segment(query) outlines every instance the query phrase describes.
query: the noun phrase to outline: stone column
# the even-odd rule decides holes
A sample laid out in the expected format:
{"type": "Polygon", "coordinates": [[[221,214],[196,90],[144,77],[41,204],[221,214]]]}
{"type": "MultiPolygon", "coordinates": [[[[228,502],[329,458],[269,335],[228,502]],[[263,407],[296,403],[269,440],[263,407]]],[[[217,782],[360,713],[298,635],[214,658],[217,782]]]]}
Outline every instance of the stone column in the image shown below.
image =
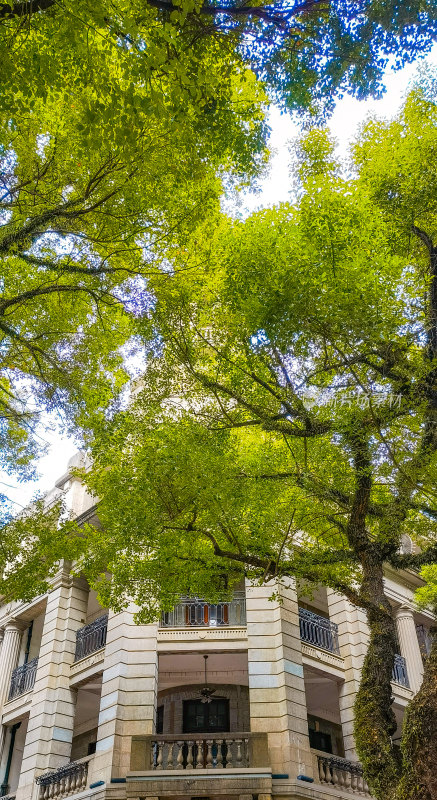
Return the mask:
{"type": "Polygon", "coordinates": [[[297,597],[293,583],[290,579],[284,588],[272,582],[261,587],[246,585],[249,688],[251,731],[267,733],[270,763],[273,773],[288,774],[291,780],[302,774],[312,777],[312,760],[309,744],[306,701],[298,613],[297,597]],[[273,601],[269,599],[274,592],[280,596],[273,601]]]}
{"type": "Polygon", "coordinates": [[[2,648],[0,654],[0,706],[7,702],[10,686],[12,670],[17,666],[20,651],[22,634],[25,626],[16,620],[11,620],[5,627],[2,648]]]}
{"type": "Polygon", "coordinates": [[[401,654],[405,659],[410,688],[416,693],[419,689],[421,685],[423,677],[423,663],[416,631],[413,609],[409,604],[402,604],[395,612],[395,618],[401,654]]]}
{"type": "Polygon", "coordinates": [[[354,704],[361,680],[361,671],[368,645],[369,635],[365,612],[361,609],[354,606],[343,596],[328,588],[327,593],[330,620],[338,625],[338,630],[340,653],[344,660],[344,682],[339,685],[339,708],[343,737],[346,758],[353,761],[359,760],[355,747],[355,743],[353,731],[354,721],[354,704]]]}
{"type": "Polygon", "coordinates": [[[96,751],[92,764],[89,779],[90,783],[102,781],[109,785],[112,779],[125,778],[130,769],[131,739],[133,735],[146,735],[154,733],[158,677],[157,624],[145,625],[136,625],[134,619],[135,605],[118,614],[109,611],[107,637],[103,670],[102,690],[96,751]]]}
{"type": "Polygon", "coordinates": [[[16,795],[17,800],[30,800],[39,793],[34,779],[44,771],[57,768],[69,762],[74,723],[75,707],[77,692],[70,688],[70,667],[74,660],[76,632],[85,623],[88,595],[88,586],[85,581],[70,576],[67,565],[58,574],[48,595],[37,670],[24,749],[19,783],[16,795]]]}
{"type": "MultiPolygon", "coordinates": [[[[3,640],[0,655],[0,714],[4,704],[7,701],[10,688],[12,671],[17,665],[20,651],[22,635],[25,625],[16,620],[12,620],[7,623],[3,632],[3,640]]],[[[3,750],[6,730],[4,725],[0,725],[0,760],[3,750]]]]}

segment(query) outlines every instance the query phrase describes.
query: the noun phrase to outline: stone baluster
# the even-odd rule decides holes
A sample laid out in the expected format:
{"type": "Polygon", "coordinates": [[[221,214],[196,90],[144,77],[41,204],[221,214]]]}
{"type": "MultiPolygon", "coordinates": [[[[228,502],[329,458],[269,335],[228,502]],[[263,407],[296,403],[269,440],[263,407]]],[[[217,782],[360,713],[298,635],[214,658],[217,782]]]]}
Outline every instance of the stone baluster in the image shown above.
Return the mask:
{"type": "Polygon", "coordinates": [[[167,760],[166,769],[172,769],[174,768],[173,757],[174,743],[172,742],[171,741],[168,747],[167,760]]]}
{"type": "Polygon", "coordinates": [[[225,745],[226,751],[225,749],[226,757],[226,768],[231,768],[234,766],[233,763],[233,754],[232,749],[234,740],[230,739],[230,740],[225,741],[225,745]]]}
{"type": "Polygon", "coordinates": [[[223,740],[219,739],[216,740],[217,750],[217,755],[216,760],[218,769],[223,767],[223,759],[222,744],[223,740]]]}
{"type": "Polygon", "coordinates": [[[185,744],[181,741],[178,741],[177,744],[178,751],[177,754],[177,760],[176,758],[177,764],[177,768],[182,770],[183,766],[183,744],[185,744]]]}
{"type": "Polygon", "coordinates": [[[156,742],[156,747],[157,751],[156,756],[156,769],[158,770],[162,770],[163,754],[163,750],[164,744],[161,742],[156,742]]]}
{"type": "Polygon", "coordinates": [[[208,769],[212,768],[213,764],[213,760],[212,751],[213,741],[211,740],[207,740],[207,750],[206,765],[208,769]]]}
{"type": "Polygon", "coordinates": [[[323,761],[320,759],[318,759],[318,765],[319,779],[321,784],[325,783],[325,770],[323,761]]]}
{"type": "Polygon", "coordinates": [[[188,770],[192,770],[193,768],[193,744],[194,744],[191,740],[187,742],[188,751],[187,754],[187,758],[186,769],[188,770]]]}
{"type": "Polygon", "coordinates": [[[203,769],[204,767],[203,761],[204,755],[204,749],[203,740],[200,740],[197,745],[196,767],[198,769],[203,769]]]}
{"type": "Polygon", "coordinates": [[[249,740],[248,738],[244,740],[243,745],[243,752],[245,753],[244,760],[244,766],[250,767],[251,765],[249,762],[249,755],[250,751],[249,746],[249,740]]]}
{"type": "Polygon", "coordinates": [[[236,742],[236,767],[239,768],[242,766],[243,757],[242,752],[242,745],[243,743],[241,739],[237,739],[236,742]]]}

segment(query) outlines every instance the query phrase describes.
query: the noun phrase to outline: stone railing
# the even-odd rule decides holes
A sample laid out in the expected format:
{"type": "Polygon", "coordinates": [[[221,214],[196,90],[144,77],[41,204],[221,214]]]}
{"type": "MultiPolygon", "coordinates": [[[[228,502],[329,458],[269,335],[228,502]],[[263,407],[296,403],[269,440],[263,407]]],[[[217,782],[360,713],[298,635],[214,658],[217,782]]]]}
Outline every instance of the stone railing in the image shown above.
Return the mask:
{"type": "Polygon", "coordinates": [[[137,772],[167,770],[190,770],[243,768],[268,766],[267,735],[262,733],[237,732],[220,734],[183,734],[177,735],[167,734],[138,737],[132,737],[131,770],[137,772]]]}
{"type": "Polygon", "coordinates": [[[89,757],[88,758],[69,763],[53,771],[47,772],[36,778],[36,782],[39,786],[39,800],[48,800],[48,798],[60,798],[80,792],[86,788],[88,773],[89,757]]]}
{"type": "Polygon", "coordinates": [[[334,786],[352,793],[363,796],[371,797],[369,788],[363,776],[363,770],[361,764],[358,762],[349,761],[341,757],[319,752],[312,751],[317,759],[317,772],[319,783],[325,785],[334,786]]]}
{"type": "Polygon", "coordinates": [[[172,611],[163,613],[160,622],[160,628],[189,627],[206,627],[241,626],[246,625],[246,600],[244,592],[236,592],[232,600],[220,602],[216,604],[210,604],[199,598],[193,597],[183,597],[181,601],[172,611]]]}
{"type": "Polygon", "coordinates": [[[8,698],[9,701],[25,693],[33,688],[35,681],[37,666],[38,662],[38,658],[35,658],[30,661],[16,668],[12,671],[10,688],[8,698]]]}
{"type": "Polygon", "coordinates": [[[75,662],[97,651],[106,645],[108,614],[102,616],[80,629],[76,633],[76,639],[75,662]]]}
{"type": "Polygon", "coordinates": [[[396,654],[392,672],[392,681],[409,689],[409,682],[407,670],[406,661],[404,657],[399,654],[396,654]]]}
{"type": "Polygon", "coordinates": [[[300,636],[301,640],[315,646],[337,654],[340,654],[338,638],[338,628],[337,624],[330,621],[330,620],[304,608],[299,608],[299,616],[300,636]]]}

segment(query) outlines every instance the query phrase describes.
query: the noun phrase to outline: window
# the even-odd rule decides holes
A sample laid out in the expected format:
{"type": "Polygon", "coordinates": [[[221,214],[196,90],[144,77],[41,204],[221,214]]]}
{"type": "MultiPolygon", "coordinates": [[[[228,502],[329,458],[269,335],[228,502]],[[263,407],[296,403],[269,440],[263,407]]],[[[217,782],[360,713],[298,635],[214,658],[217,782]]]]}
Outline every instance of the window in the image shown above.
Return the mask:
{"type": "Polygon", "coordinates": [[[188,700],[183,702],[183,733],[202,733],[229,732],[229,701],[226,699],[214,699],[209,703],[202,703],[201,700],[188,700]]]}
{"type": "Polygon", "coordinates": [[[318,731],[312,730],[310,727],[309,731],[309,735],[310,747],[323,752],[329,753],[333,753],[332,746],[331,735],[318,731]]]}

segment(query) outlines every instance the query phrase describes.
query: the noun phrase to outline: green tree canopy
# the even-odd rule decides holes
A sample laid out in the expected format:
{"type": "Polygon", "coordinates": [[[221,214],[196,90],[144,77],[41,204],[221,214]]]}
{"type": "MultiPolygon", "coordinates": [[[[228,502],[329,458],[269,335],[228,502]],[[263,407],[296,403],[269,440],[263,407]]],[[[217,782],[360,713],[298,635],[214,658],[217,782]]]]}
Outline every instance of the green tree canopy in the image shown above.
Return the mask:
{"type": "Polygon", "coordinates": [[[163,283],[159,269],[149,282],[154,307],[137,322],[147,356],[147,368],[130,407],[98,430],[93,447],[94,468],[86,480],[101,500],[99,510],[104,532],[86,528],[79,566],[110,605],[118,609],[132,596],[141,607],[140,618],[147,620],[173,605],[180,594],[196,593],[214,601],[245,574],[259,580],[290,575],[332,587],[366,610],[370,629],[370,643],[356,705],[356,739],[373,795],[380,798],[432,800],[433,743],[419,752],[412,731],[436,731],[437,708],[432,670],[410,708],[404,739],[404,767],[398,763],[390,742],[395,729],[390,683],[396,643],[392,609],[384,594],[384,563],[400,570],[435,563],[437,554],[436,457],[436,302],[435,195],[428,188],[436,169],[437,103],[422,90],[415,90],[394,123],[369,123],[355,149],[356,176],[344,178],[325,132],[311,131],[300,146],[302,192],[298,203],[257,213],[245,221],[206,222],[189,248],[181,249],[163,283]],[[399,550],[404,533],[420,545],[421,553],[403,555],[399,550]],[[420,710],[426,696],[427,719],[420,710]]]}
{"type": "Polygon", "coordinates": [[[149,301],[145,281],[157,256],[180,246],[206,213],[215,218],[224,181],[248,180],[264,163],[263,93],[248,70],[234,60],[231,65],[218,56],[211,68],[207,99],[184,97],[152,89],[148,83],[127,84],[114,61],[107,64],[120,91],[131,92],[129,112],[116,114],[117,100],[108,89],[106,104],[95,118],[88,115],[93,87],[68,83],[68,92],[49,90],[46,98],[35,97],[32,109],[28,110],[29,97],[16,91],[10,110],[0,118],[0,252],[2,271],[0,290],[0,415],[1,469],[29,478],[34,458],[42,450],[34,429],[43,410],[58,410],[74,424],[76,431],[96,415],[105,414],[127,378],[120,347],[133,336],[130,320],[144,311],[149,301]],[[214,90],[214,73],[221,86],[214,90]]]}
{"type": "Polygon", "coordinates": [[[358,5],[340,0],[307,0],[292,2],[253,3],[177,0],[126,0],[115,5],[107,0],[58,3],[54,0],[11,1],[0,6],[2,59],[0,78],[5,88],[2,101],[9,110],[29,101],[29,97],[44,96],[53,91],[59,96],[74,96],[79,91],[85,91],[88,123],[115,111],[114,126],[124,122],[126,106],[139,103],[139,86],[146,85],[151,89],[150,104],[161,104],[163,108],[175,100],[180,109],[194,98],[206,108],[227,81],[236,60],[250,67],[269,87],[274,96],[289,108],[330,107],[336,92],[350,91],[360,96],[381,92],[383,71],[390,57],[397,68],[429,50],[436,34],[436,16],[432,0],[413,0],[409,2],[365,0],[358,5]],[[216,69],[217,62],[225,59],[221,75],[216,69]]]}

